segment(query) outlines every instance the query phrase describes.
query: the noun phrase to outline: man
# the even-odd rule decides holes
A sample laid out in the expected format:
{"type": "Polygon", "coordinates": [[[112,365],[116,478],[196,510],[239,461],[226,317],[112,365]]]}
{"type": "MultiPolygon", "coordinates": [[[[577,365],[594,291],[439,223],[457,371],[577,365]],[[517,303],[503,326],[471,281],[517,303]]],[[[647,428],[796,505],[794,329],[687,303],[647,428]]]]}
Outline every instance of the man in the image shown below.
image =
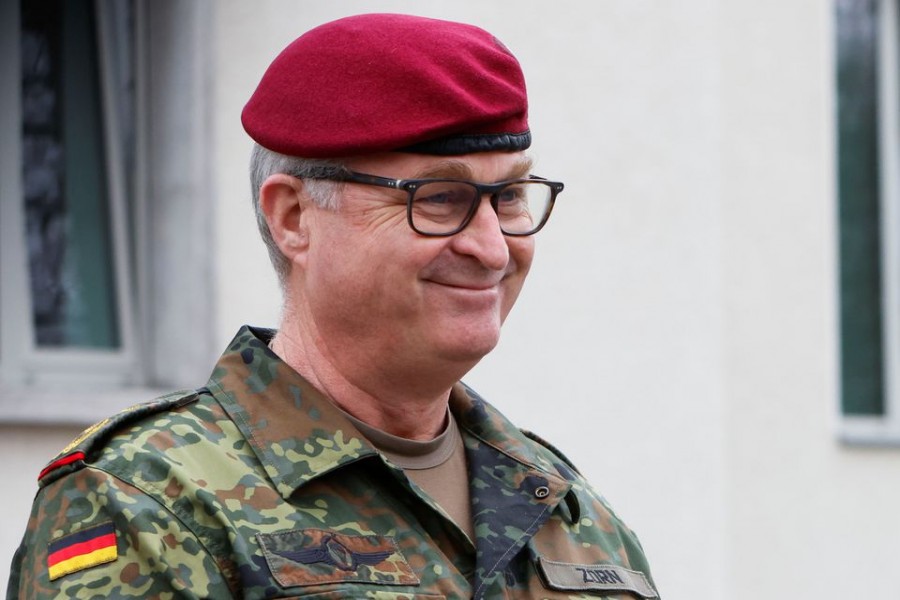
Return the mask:
{"type": "Polygon", "coordinates": [[[278,332],[243,327],[223,355],[206,387],[131,409],[88,430],[43,471],[32,519],[13,566],[9,597],[366,598],[657,598],[645,558],[636,538],[556,449],[519,430],[459,380],[498,342],[501,324],[514,304],[533,259],[533,235],[545,224],[562,184],[536,177],[524,150],[530,146],[524,79],[515,57],[489,33],[469,25],[398,15],[361,15],[326,24],[299,37],[272,63],[243,112],[243,126],[256,143],[251,168],[258,221],[284,291],[284,315],[278,332]]]}

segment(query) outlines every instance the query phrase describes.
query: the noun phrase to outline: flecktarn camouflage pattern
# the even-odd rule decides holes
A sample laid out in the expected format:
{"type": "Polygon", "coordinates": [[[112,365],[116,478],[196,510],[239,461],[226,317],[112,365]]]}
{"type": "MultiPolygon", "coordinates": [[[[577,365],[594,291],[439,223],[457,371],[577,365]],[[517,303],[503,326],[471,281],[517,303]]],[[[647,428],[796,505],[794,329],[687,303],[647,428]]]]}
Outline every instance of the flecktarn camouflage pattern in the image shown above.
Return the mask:
{"type": "Polygon", "coordinates": [[[338,409],[272,353],[265,343],[272,332],[244,327],[222,356],[206,388],[163,398],[108,419],[74,442],[44,471],[25,537],[13,563],[8,598],[370,598],[375,599],[500,598],[658,598],[638,540],[561,456],[525,436],[471,390],[459,383],[451,394],[451,408],[465,440],[475,537],[474,544],[414,482],[375,450],[338,409]]]}

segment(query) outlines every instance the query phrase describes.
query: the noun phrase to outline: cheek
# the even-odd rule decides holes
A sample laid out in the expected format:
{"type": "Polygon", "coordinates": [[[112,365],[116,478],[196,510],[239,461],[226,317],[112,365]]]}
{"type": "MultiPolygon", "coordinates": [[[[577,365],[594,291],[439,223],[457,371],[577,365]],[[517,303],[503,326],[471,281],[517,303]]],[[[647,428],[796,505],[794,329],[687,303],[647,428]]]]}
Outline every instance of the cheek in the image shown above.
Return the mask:
{"type": "Polygon", "coordinates": [[[405,231],[400,231],[398,235],[366,235],[333,237],[316,249],[310,267],[315,284],[326,286],[334,295],[332,301],[339,304],[361,299],[373,307],[389,304],[396,305],[396,310],[404,310],[404,306],[415,302],[418,294],[415,288],[422,272],[441,252],[439,244],[423,243],[416,237],[410,244],[405,231]]]}
{"type": "Polygon", "coordinates": [[[510,257],[510,262],[514,264],[515,274],[522,279],[527,275],[531,267],[534,255],[535,247],[535,241],[533,236],[519,238],[507,237],[510,257]]]}
{"type": "Polygon", "coordinates": [[[359,297],[366,294],[366,289],[372,282],[367,279],[365,265],[359,263],[367,256],[350,242],[352,238],[339,231],[322,229],[314,232],[313,242],[310,246],[305,272],[304,295],[317,311],[333,312],[344,317],[346,312],[352,309],[353,304],[359,301],[359,297]]]}
{"type": "Polygon", "coordinates": [[[527,238],[510,238],[509,245],[511,271],[505,281],[505,285],[501,302],[501,319],[505,321],[515,302],[521,290],[532,263],[534,254],[534,241],[532,236],[527,238]]]}

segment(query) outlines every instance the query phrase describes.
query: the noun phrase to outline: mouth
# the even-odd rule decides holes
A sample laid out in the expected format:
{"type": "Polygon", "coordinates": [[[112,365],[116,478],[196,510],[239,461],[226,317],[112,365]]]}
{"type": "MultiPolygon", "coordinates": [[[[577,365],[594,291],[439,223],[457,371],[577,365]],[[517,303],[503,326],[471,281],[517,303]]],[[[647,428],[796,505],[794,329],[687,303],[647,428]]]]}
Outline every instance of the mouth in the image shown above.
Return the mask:
{"type": "Polygon", "coordinates": [[[499,287],[500,281],[472,282],[458,282],[435,280],[425,280],[428,282],[437,285],[463,291],[482,292],[495,290],[499,287]]]}

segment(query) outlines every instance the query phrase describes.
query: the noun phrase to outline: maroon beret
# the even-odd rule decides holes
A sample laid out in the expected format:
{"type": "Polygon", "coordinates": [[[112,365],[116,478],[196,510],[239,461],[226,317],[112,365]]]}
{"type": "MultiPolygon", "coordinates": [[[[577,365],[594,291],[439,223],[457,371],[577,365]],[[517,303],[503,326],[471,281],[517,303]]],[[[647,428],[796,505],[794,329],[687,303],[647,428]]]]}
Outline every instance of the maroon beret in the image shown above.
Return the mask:
{"type": "Polygon", "coordinates": [[[450,155],[492,150],[513,151],[528,149],[531,139],[527,121],[527,99],[524,78],[518,61],[493,35],[475,26],[408,15],[388,14],[366,14],[341,19],[314,28],[291,43],[270,65],[242,113],[243,127],[259,145],[282,154],[308,158],[331,158],[399,150],[429,154],[450,155]]]}

